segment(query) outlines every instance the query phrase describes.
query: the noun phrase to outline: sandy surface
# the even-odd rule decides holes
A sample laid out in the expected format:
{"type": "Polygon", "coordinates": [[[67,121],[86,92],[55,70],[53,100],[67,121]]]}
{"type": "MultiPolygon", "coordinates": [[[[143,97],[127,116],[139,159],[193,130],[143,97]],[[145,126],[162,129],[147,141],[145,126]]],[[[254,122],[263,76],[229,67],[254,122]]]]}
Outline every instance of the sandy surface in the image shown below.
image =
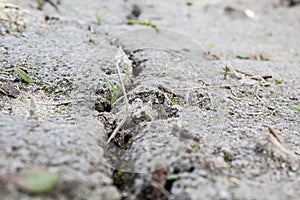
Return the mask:
{"type": "Polygon", "coordinates": [[[282,6],[276,1],[235,1],[231,0],[221,1],[129,1],[97,1],[61,0],[56,9],[47,2],[40,11],[36,1],[24,0],[0,1],[0,89],[0,199],[297,199],[300,195],[300,142],[300,113],[288,107],[300,107],[300,78],[299,37],[300,17],[299,6],[282,6]],[[29,169],[42,169],[58,175],[60,180],[53,190],[42,194],[32,195],[18,189],[13,181],[3,177],[14,177],[29,169]],[[140,25],[128,25],[128,18],[152,23],[156,28],[140,25]],[[17,72],[20,68],[30,75],[34,83],[26,83],[17,72]],[[15,87],[20,93],[14,95],[7,85],[15,87]],[[108,139],[116,131],[116,136],[107,144],[108,139]],[[123,82],[126,96],[121,91],[123,82]]]}

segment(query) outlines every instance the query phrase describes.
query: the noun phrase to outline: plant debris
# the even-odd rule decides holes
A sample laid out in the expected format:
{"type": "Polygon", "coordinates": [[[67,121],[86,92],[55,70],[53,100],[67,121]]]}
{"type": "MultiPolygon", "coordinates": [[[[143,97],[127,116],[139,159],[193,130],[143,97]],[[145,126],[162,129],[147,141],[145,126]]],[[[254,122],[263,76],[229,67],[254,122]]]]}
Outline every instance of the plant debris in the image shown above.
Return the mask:
{"type": "Polygon", "coordinates": [[[274,78],[274,81],[276,85],[280,84],[284,81],[280,78],[274,78]]]}
{"type": "Polygon", "coordinates": [[[227,80],[227,76],[228,77],[239,80],[242,84],[240,85],[246,85],[259,86],[257,85],[266,86],[264,87],[270,86],[270,84],[269,79],[273,79],[271,75],[259,75],[251,73],[248,72],[234,67],[229,64],[227,64],[226,66],[225,64],[224,72],[221,72],[222,75],[223,73],[224,79],[225,80],[227,80]]]}
{"type": "Polygon", "coordinates": [[[269,58],[261,54],[237,54],[236,57],[240,59],[249,59],[263,61],[269,61],[269,58]]]}
{"type": "Polygon", "coordinates": [[[157,31],[155,32],[159,32],[159,31],[156,25],[152,23],[149,21],[148,22],[146,21],[136,20],[128,19],[127,23],[130,25],[136,24],[137,25],[141,25],[151,27],[157,31]]]}
{"type": "Polygon", "coordinates": [[[225,70],[223,71],[225,71],[223,75],[224,75],[224,80],[227,80],[227,75],[229,75],[233,78],[237,79],[241,79],[242,77],[241,78],[240,74],[252,77],[256,76],[257,75],[241,70],[234,67],[229,64],[225,66],[225,70]]]}
{"type": "Polygon", "coordinates": [[[46,23],[53,21],[59,21],[60,20],[59,17],[55,17],[47,15],[46,14],[44,20],[45,18],[45,22],[48,22],[46,23]]]}
{"type": "MultiPolygon", "coordinates": [[[[110,80],[107,80],[107,81],[111,88],[111,93],[110,102],[111,106],[116,102],[117,98],[121,95],[122,91],[122,87],[121,86],[118,90],[116,87],[110,80]]],[[[127,64],[125,68],[126,72],[126,73],[123,79],[123,83],[126,83],[129,71],[129,67],[127,64]]]]}
{"type": "Polygon", "coordinates": [[[289,163],[293,163],[298,162],[299,165],[300,161],[299,159],[300,157],[295,154],[285,143],[276,130],[269,126],[267,130],[263,131],[256,141],[256,146],[259,152],[263,152],[265,154],[276,160],[285,161],[283,162],[289,163]]]}
{"type": "Polygon", "coordinates": [[[128,100],[127,94],[124,83],[126,80],[127,75],[125,76],[124,80],[122,79],[120,67],[119,65],[124,64],[126,65],[126,74],[129,74],[128,73],[128,65],[131,64],[126,54],[122,48],[123,47],[119,47],[119,48],[116,58],[117,56],[117,61],[116,65],[118,76],[121,86],[121,90],[122,90],[126,105],[126,115],[124,115],[122,119],[118,125],[108,139],[106,143],[106,150],[108,146],[108,145],[111,141],[118,133],[118,132],[124,124],[129,116],[130,116],[131,111],[131,107],[128,100]]]}

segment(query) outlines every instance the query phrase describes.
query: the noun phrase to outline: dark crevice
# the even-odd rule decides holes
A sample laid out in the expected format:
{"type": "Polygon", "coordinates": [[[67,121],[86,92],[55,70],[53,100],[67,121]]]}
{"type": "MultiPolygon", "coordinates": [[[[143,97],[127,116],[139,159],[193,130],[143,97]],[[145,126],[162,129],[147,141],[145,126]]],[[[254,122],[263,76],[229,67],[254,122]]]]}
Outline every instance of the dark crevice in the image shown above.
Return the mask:
{"type": "MultiPolygon", "coordinates": [[[[125,150],[130,149],[131,144],[133,136],[130,132],[130,130],[128,129],[124,130],[120,130],[117,135],[111,142],[113,145],[120,149],[121,149],[125,150]]],[[[110,135],[107,137],[110,137],[111,133],[110,135]]]]}
{"type": "Polygon", "coordinates": [[[141,73],[143,68],[142,64],[146,62],[147,61],[149,60],[147,59],[139,59],[135,57],[135,54],[144,50],[141,49],[131,50],[132,51],[126,50],[124,48],[124,51],[128,57],[132,62],[132,73],[133,77],[137,77],[141,73]]]}
{"type": "Polygon", "coordinates": [[[300,4],[300,1],[296,0],[280,0],[279,2],[279,6],[284,6],[289,7],[298,6],[296,5],[300,4]]]}
{"type": "MultiPolygon", "coordinates": [[[[180,104],[181,99],[178,97],[164,86],[159,85],[157,88],[156,86],[147,88],[128,96],[129,102],[135,109],[134,103],[139,102],[135,100],[142,100],[142,104],[151,102],[152,104],[151,108],[161,114],[159,116],[155,116],[155,119],[151,118],[151,109],[150,110],[150,118],[147,113],[143,113],[137,117],[132,116],[128,116],[127,120],[107,147],[105,151],[105,157],[113,164],[115,169],[112,175],[113,183],[124,195],[122,199],[127,199],[126,194],[131,196],[136,195],[137,199],[168,199],[167,196],[168,196],[176,179],[171,180],[167,180],[167,171],[164,169],[153,172],[153,177],[157,176],[162,176],[164,181],[162,182],[153,178],[152,182],[144,182],[141,189],[137,189],[134,184],[137,174],[127,172],[131,170],[128,166],[131,166],[132,162],[131,157],[124,150],[130,149],[135,137],[140,131],[141,126],[139,124],[145,121],[149,121],[157,119],[165,119],[173,117],[178,117],[178,110],[175,105],[180,104]],[[158,183],[162,188],[158,188],[152,184],[158,183]],[[128,163],[127,167],[120,166],[125,163],[128,163]],[[159,175],[161,171],[166,172],[162,175],[159,175]]],[[[112,112],[109,116],[104,112],[111,112],[112,108],[109,101],[105,102],[101,101],[99,105],[97,103],[95,109],[99,111],[107,133],[107,137],[108,139],[118,125],[116,117],[121,117],[119,116],[115,116],[112,112]]],[[[140,75],[145,66],[148,59],[143,58],[139,58],[138,53],[143,51],[143,49],[129,50],[121,45],[122,48],[128,58],[132,63],[132,74],[129,75],[129,78],[135,78],[140,75]]],[[[99,95],[103,95],[105,94],[102,90],[99,95]]],[[[115,46],[120,46],[119,44],[113,44],[115,46]]]]}
{"type": "Polygon", "coordinates": [[[165,185],[165,189],[169,192],[171,192],[172,186],[173,188],[173,184],[176,180],[177,182],[177,179],[170,179],[172,180],[167,180],[165,185]]]}
{"type": "Polygon", "coordinates": [[[113,176],[113,185],[115,185],[120,191],[124,191],[133,190],[130,188],[133,188],[134,181],[136,174],[127,172],[122,170],[114,170],[113,173],[112,178],[113,176]]]}

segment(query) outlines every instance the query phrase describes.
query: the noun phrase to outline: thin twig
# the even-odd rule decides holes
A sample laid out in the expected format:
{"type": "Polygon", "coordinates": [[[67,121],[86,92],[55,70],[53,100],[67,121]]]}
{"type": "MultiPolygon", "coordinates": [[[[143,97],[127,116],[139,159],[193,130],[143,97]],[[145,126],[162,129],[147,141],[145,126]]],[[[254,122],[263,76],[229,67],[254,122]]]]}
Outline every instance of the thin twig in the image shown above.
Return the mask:
{"type": "Polygon", "coordinates": [[[260,101],[262,102],[264,106],[270,110],[276,111],[276,109],[267,104],[256,92],[252,92],[255,97],[260,101]]]}
{"type": "Polygon", "coordinates": [[[56,107],[64,105],[65,106],[72,104],[72,101],[65,101],[67,102],[62,102],[49,104],[45,104],[45,105],[52,106],[58,106],[56,107]]]}
{"type": "Polygon", "coordinates": [[[118,74],[118,76],[122,89],[122,90],[126,105],[126,113],[124,117],[123,117],[121,121],[115,129],[109,138],[106,143],[106,148],[108,145],[111,141],[117,134],[120,129],[124,124],[126,122],[127,118],[130,114],[130,107],[126,91],[123,80],[122,81],[121,73],[119,65],[121,60],[119,59],[117,62],[116,66],[118,74]]]}
{"type": "Polygon", "coordinates": [[[111,141],[117,134],[120,129],[124,124],[126,122],[127,118],[128,115],[126,114],[118,125],[113,132],[109,138],[106,143],[106,148],[104,149],[106,149],[108,145],[111,141]]]}
{"type": "Polygon", "coordinates": [[[214,88],[225,88],[238,87],[242,87],[257,86],[257,83],[253,84],[241,84],[229,85],[231,84],[225,85],[221,85],[205,86],[197,87],[187,88],[177,89],[173,89],[176,91],[189,91],[201,89],[214,88]]]}
{"type": "Polygon", "coordinates": [[[246,115],[253,116],[262,116],[260,115],[265,116],[270,116],[274,115],[277,110],[270,112],[264,112],[250,113],[246,113],[246,115]]]}
{"type": "Polygon", "coordinates": [[[0,87],[0,93],[3,93],[4,95],[8,95],[8,93],[0,87]]]}
{"type": "Polygon", "coordinates": [[[240,73],[251,77],[252,76],[256,76],[256,75],[242,70],[234,67],[232,65],[228,64],[227,66],[226,64],[226,68],[227,68],[231,71],[240,73]]]}

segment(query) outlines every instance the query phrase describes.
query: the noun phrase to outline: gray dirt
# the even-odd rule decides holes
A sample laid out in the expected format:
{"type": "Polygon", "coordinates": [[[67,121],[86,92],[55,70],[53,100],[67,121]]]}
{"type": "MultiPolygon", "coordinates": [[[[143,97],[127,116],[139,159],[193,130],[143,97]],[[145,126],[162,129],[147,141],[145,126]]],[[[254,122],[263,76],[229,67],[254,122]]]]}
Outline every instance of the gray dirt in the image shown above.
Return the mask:
{"type": "Polygon", "coordinates": [[[97,1],[63,0],[54,2],[56,7],[46,2],[43,7],[33,0],[0,1],[0,199],[209,199],[298,199],[300,195],[300,113],[288,107],[300,107],[300,54],[299,47],[300,7],[297,0],[292,2],[271,0],[265,1],[252,0],[154,1],[115,0],[97,1]],[[60,181],[53,190],[46,193],[34,195],[19,190],[13,182],[8,182],[1,177],[16,175],[25,170],[39,168],[59,175],[60,181]],[[128,19],[151,21],[157,28],[127,24],[128,19]],[[18,74],[17,69],[22,69],[33,78],[34,83],[26,83],[18,74]],[[105,143],[123,119],[124,123],[110,143],[105,143]],[[254,11],[255,17],[245,15],[246,8],[254,11]],[[122,94],[121,80],[125,83],[126,97],[122,94]],[[248,54],[248,59],[238,59],[237,54],[248,54]],[[15,89],[7,89],[8,84],[15,89]],[[121,69],[119,75],[116,65],[121,69]]]}

